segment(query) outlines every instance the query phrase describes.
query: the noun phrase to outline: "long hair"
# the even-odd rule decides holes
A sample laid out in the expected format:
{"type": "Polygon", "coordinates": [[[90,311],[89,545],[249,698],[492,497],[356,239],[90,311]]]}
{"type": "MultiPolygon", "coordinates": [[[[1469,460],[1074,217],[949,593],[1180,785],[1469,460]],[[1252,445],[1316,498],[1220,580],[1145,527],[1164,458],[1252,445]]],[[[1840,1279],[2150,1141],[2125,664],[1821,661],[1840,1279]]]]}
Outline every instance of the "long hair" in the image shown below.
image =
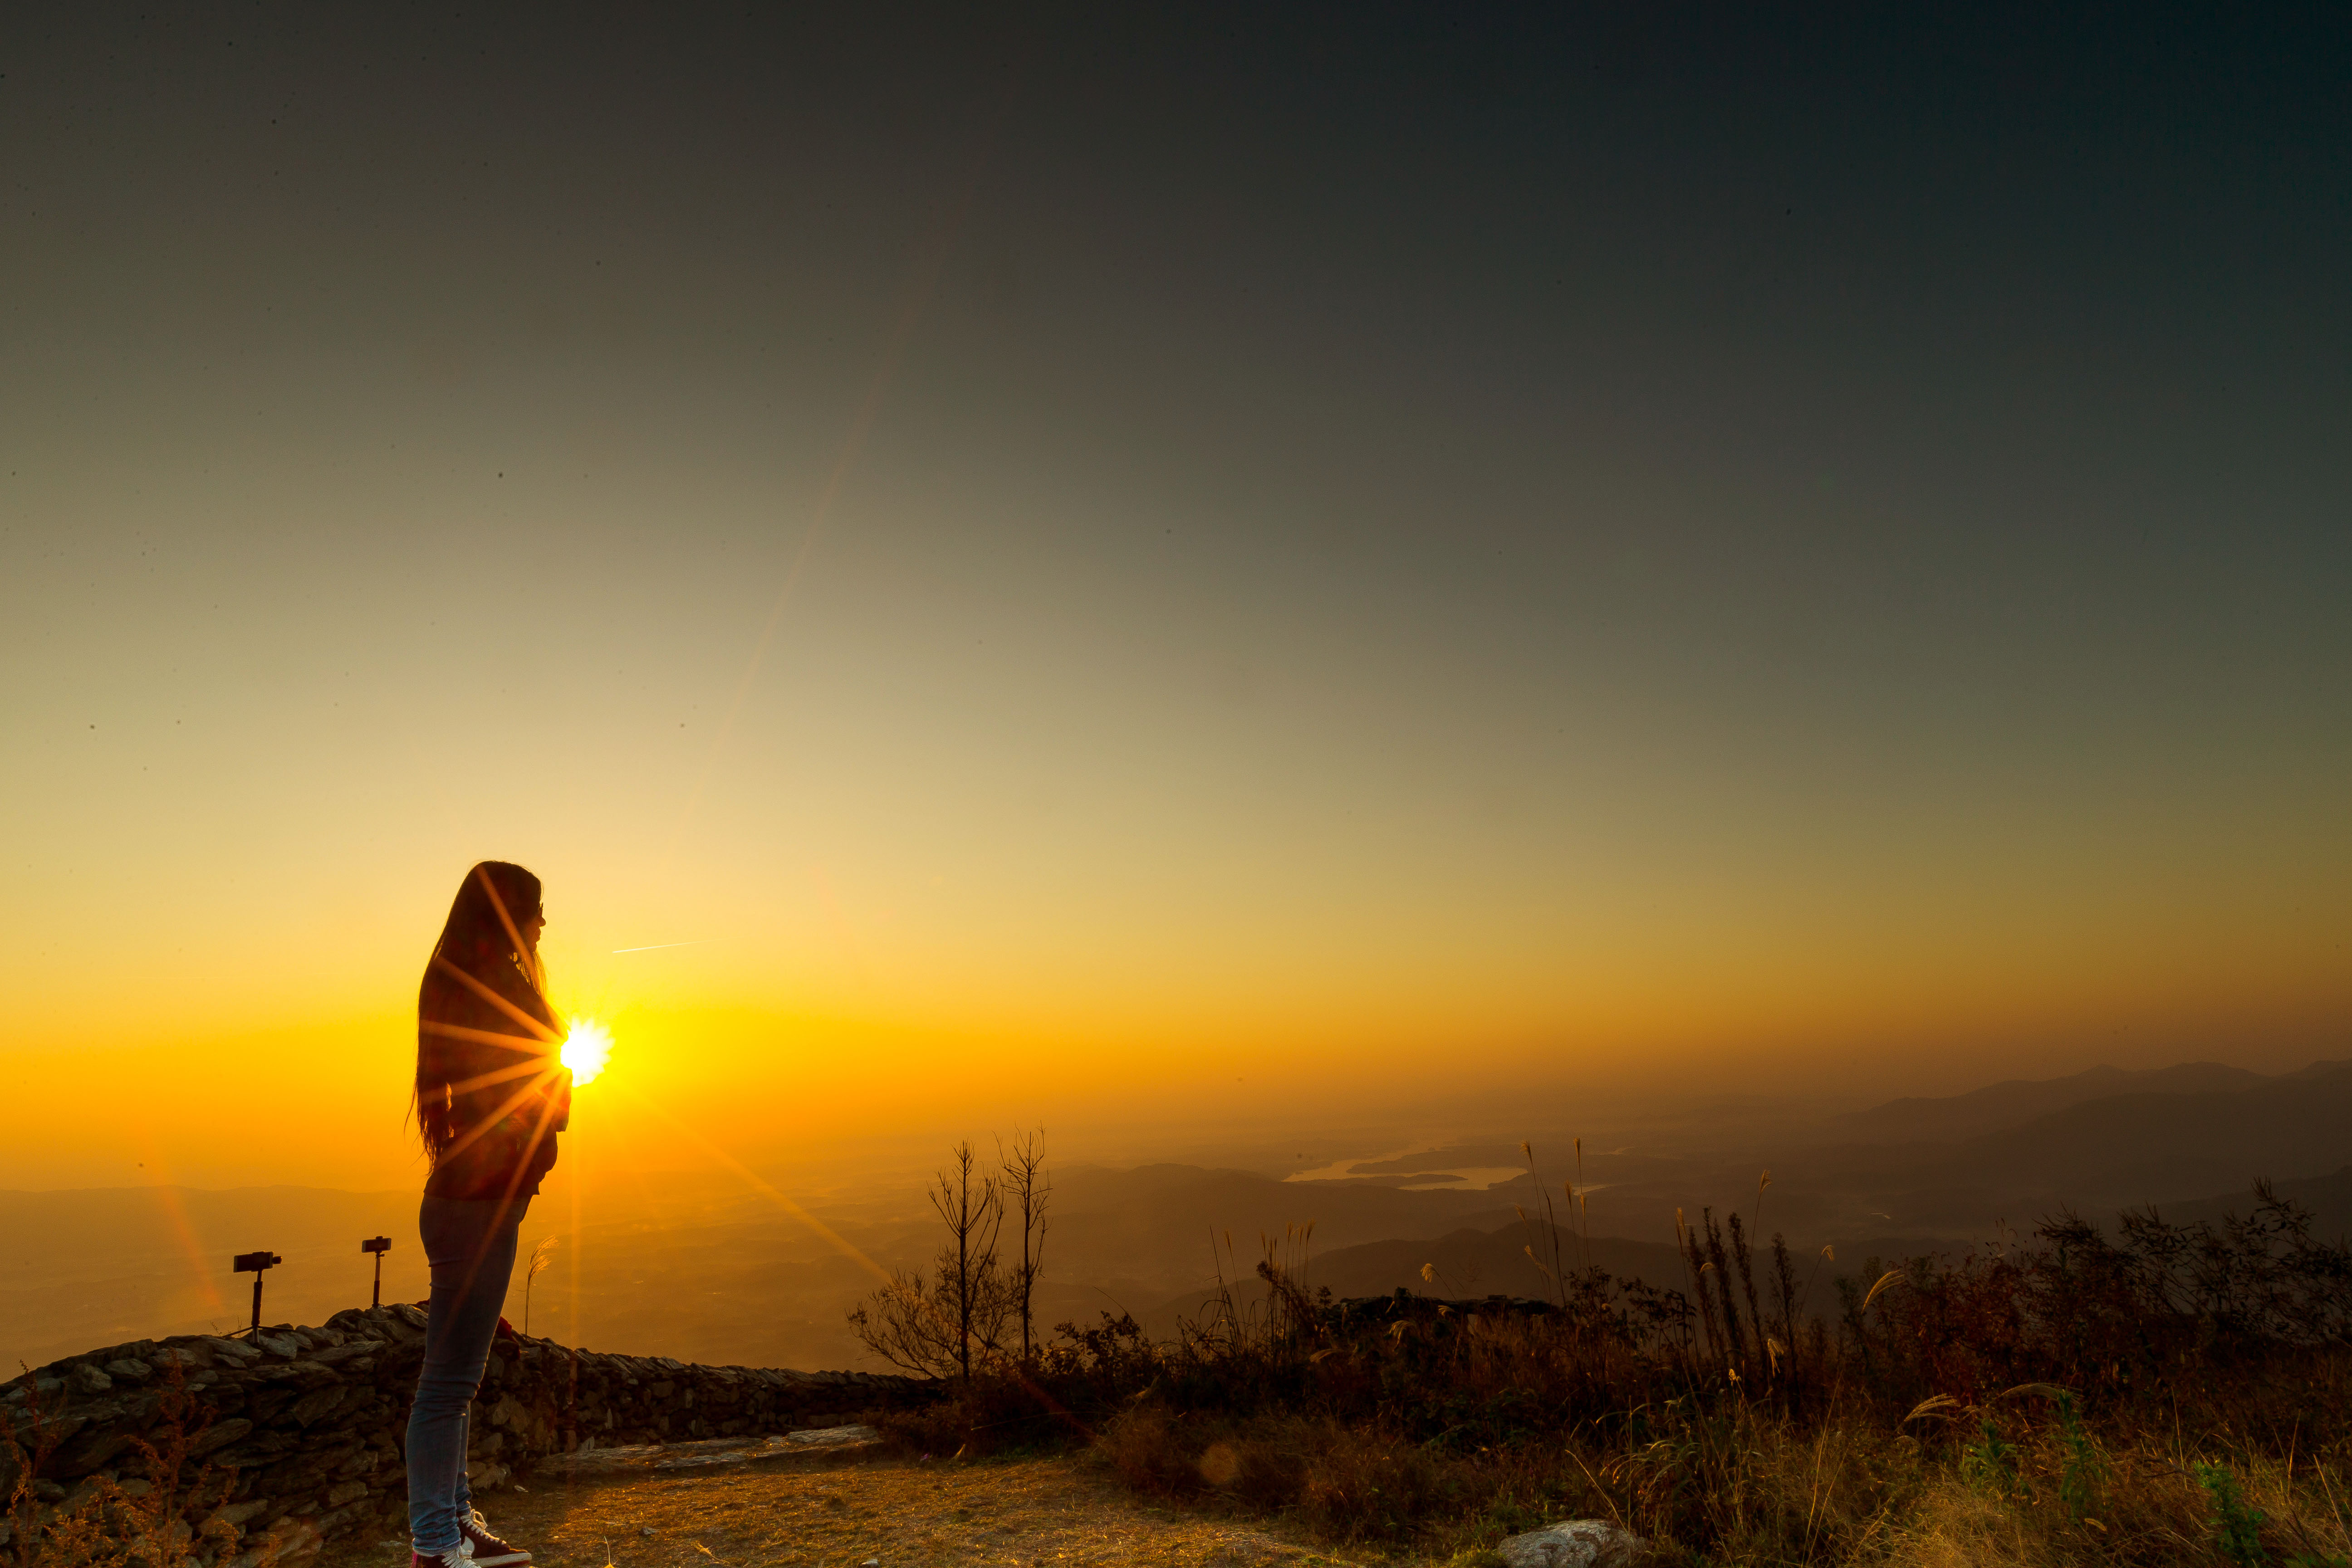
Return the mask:
{"type": "MultiPolygon", "coordinates": [[[[544,998],[545,978],[533,942],[523,934],[524,924],[541,914],[541,883],[534,874],[515,864],[485,860],[471,868],[460,885],[419,987],[419,1031],[413,1107],[428,1156],[436,1163],[465,1130],[456,1125],[454,1086],[475,1055],[454,1048],[448,1036],[434,1027],[480,1018],[485,1009],[482,992],[489,993],[545,1027],[545,1038],[552,1040],[553,1013],[544,998]]],[[[522,1034],[521,1026],[502,1017],[492,1027],[499,1034],[522,1034]]]]}

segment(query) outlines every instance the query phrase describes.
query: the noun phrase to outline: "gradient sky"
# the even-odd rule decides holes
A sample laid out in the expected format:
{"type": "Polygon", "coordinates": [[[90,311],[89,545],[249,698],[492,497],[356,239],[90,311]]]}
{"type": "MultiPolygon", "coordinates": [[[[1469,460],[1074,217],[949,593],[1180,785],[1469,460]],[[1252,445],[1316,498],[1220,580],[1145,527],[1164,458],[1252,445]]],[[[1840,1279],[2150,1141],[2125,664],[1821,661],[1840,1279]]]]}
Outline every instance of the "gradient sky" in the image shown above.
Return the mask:
{"type": "Polygon", "coordinates": [[[465,866],[508,857],[545,877],[559,997],[613,1020],[622,1050],[604,1093],[643,1095],[741,1152],[893,1130],[1401,1108],[1469,1085],[1939,1092],[2007,1075],[2203,1057],[2271,1067],[2339,1053],[2352,1026],[2352,13],[1872,7],[1072,8],[1011,20],[866,7],[742,19],[625,10],[354,16],[268,4],[212,12],[16,6],[0,26],[0,1049],[27,1107],[0,1147],[0,1184],[276,1179],[357,1187],[414,1178],[401,1124],[417,973],[465,866]]]}

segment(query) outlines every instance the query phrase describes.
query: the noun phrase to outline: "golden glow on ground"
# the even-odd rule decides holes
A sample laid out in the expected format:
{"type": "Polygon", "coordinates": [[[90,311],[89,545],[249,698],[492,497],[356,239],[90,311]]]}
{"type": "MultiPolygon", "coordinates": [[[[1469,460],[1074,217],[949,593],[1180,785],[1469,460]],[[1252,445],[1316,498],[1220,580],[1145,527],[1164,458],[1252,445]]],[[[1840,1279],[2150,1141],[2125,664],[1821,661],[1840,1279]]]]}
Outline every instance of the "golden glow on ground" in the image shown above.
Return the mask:
{"type": "Polygon", "coordinates": [[[574,1086],[585,1085],[598,1077],[605,1067],[612,1047],[609,1032],[593,1019],[575,1018],[571,1021],[568,1034],[561,1048],[561,1063],[572,1072],[574,1086]]]}

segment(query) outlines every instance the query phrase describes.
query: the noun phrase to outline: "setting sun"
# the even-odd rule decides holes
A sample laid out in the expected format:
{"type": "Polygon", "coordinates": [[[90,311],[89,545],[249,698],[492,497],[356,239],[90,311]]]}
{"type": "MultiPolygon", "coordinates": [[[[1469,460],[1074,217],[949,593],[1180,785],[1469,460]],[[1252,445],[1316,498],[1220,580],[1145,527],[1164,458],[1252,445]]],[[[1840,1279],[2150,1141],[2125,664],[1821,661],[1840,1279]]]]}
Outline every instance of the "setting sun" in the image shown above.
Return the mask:
{"type": "Polygon", "coordinates": [[[561,1048],[561,1064],[572,1071],[574,1086],[588,1084],[598,1077],[606,1064],[612,1044],[608,1032],[593,1019],[575,1019],[571,1022],[569,1032],[561,1048]]]}

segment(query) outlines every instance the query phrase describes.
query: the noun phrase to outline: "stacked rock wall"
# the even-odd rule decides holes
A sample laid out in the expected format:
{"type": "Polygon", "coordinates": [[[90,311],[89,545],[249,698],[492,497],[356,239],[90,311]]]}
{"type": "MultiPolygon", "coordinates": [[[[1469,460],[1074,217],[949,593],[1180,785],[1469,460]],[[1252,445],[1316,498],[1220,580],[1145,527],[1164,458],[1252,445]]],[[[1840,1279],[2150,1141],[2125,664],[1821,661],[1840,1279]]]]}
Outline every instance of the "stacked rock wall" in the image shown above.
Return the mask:
{"type": "MultiPolygon", "coordinates": [[[[0,1413],[21,1454],[37,1458],[31,1490],[41,1502],[71,1509],[108,1480],[143,1492],[144,1467],[135,1438],[165,1449],[173,1388],[185,1390],[191,1472],[206,1466],[214,1488],[227,1487],[220,1516],[250,1541],[270,1537],[296,1548],[361,1531],[405,1534],[404,1426],[423,1353],[425,1314],[415,1305],[341,1311],[323,1327],[268,1329],[252,1340],[191,1335],[119,1345],[53,1363],[6,1386],[0,1413]]],[[[934,1384],[887,1375],[722,1367],[570,1349],[547,1340],[502,1334],[494,1345],[470,1423],[468,1468],[478,1492],[497,1486],[553,1453],[834,1425],[935,1398],[934,1384]]],[[[0,1447],[0,1497],[25,1461],[0,1447]]]]}

